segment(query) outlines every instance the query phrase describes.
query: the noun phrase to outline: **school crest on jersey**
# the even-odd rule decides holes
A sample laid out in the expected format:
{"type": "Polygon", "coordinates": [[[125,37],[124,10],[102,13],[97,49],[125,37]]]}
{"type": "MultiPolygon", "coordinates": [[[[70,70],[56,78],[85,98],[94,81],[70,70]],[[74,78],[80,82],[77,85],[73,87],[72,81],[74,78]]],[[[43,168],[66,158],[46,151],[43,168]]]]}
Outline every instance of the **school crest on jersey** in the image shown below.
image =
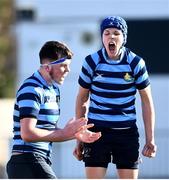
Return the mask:
{"type": "Polygon", "coordinates": [[[134,79],[129,73],[125,73],[124,78],[124,80],[128,82],[132,82],[134,79]]]}

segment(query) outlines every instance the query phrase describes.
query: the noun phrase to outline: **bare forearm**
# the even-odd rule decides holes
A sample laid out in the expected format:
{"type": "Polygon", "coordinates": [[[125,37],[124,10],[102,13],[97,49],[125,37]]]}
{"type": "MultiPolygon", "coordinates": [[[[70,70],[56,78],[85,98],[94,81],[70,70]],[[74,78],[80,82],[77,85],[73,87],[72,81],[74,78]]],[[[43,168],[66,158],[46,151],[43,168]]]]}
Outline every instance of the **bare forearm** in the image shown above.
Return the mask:
{"type": "Polygon", "coordinates": [[[150,157],[155,157],[156,153],[157,147],[155,144],[154,130],[155,126],[155,115],[153,103],[151,96],[151,93],[150,96],[143,98],[142,107],[143,111],[143,115],[145,130],[146,141],[142,151],[142,154],[146,157],[152,158],[150,157]]]}
{"type": "MultiPolygon", "coordinates": [[[[85,89],[80,87],[79,90],[76,100],[76,108],[75,106],[76,119],[78,119],[82,117],[86,117],[88,104],[89,92],[90,91],[86,90],[85,89]]],[[[78,139],[77,142],[78,145],[81,143],[78,139]]]]}
{"type": "Polygon", "coordinates": [[[86,115],[87,109],[86,105],[78,102],[76,106],[76,117],[77,119],[83,117],[87,116],[86,115]]]}
{"type": "MultiPolygon", "coordinates": [[[[77,97],[76,106],[76,119],[78,119],[82,117],[85,117],[86,115],[87,109],[86,104],[84,104],[80,98],[81,97],[77,97]]],[[[78,145],[81,144],[81,143],[78,139],[77,142],[78,145]]]]}
{"type": "Polygon", "coordinates": [[[77,119],[83,117],[85,117],[88,109],[88,101],[89,93],[88,91],[83,89],[83,90],[80,91],[77,97],[76,102],[76,117],[77,119]],[[85,91],[85,93],[82,92],[85,91]]]}
{"type": "Polygon", "coordinates": [[[145,128],[146,142],[148,142],[153,141],[154,143],[154,136],[155,120],[155,113],[154,109],[153,100],[152,98],[150,86],[145,89],[140,91],[140,93],[142,101],[142,109],[144,124],[145,128]]]}
{"type": "Polygon", "coordinates": [[[142,104],[143,113],[143,117],[145,129],[146,141],[147,142],[153,141],[154,143],[154,133],[155,121],[155,117],[154,108],[152,104],[142,104]]]}
{"type": "Polygon", "coordinates": [[[74,138],[74,136],[69,136],[69,134],[64,131],[66,130],[62,129],[57,129],[49,131],[49,130],[42,129],[38,128],[35,128],[30,131],[29,130],[22,135],[22,137],[25,141],[30,142],[46,141],[51,142],[57,142],[66,141],[74,138]],[[25,135],[28,134],[30,135],[25,135]]]}
{"type": "Polygon", "coordinates": [[[21,119],[21,136],[24,141],[31,142],[45,141],[52,142],[57,142],[70,140],[74,138],[75,138],[75,134],[80,131],[83,126],[86,125],[87,120],[84,118],[77,119],[73,118],[72,118],[68,121],[63,129],[57,129],[59,128],[50,131],[50,130],[41,129],[36,126],[37,124],[37,119],[33,118],[25,118],[21,119]]]}

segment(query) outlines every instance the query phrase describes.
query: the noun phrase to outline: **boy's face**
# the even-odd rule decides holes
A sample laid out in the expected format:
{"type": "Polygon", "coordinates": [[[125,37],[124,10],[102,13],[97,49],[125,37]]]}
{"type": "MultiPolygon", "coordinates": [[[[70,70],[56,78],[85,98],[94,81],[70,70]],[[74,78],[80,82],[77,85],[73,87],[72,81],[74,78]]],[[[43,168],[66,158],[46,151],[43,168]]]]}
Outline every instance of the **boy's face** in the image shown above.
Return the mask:
{"type": "Polygon", "coordinates": [[[69,59],[65,60],[64,62],[57,64],[52,64],[50,69],[49,74],[52,79],[53,80],[59,84],[63,84],[65,78],[68,74],[70,71],[70,66],[71,60],[69,59]]]}
{"type": "Polygon", "coordinates": [[[103,44],[107,52],[109,58],[112,59],[119,59],[120,51],[119,51],[122,46],[122,45],[124,41],[124,39],[122,31],[116,28],[108,28],[103,31],[102,40],[103,40],[103,44]]]}

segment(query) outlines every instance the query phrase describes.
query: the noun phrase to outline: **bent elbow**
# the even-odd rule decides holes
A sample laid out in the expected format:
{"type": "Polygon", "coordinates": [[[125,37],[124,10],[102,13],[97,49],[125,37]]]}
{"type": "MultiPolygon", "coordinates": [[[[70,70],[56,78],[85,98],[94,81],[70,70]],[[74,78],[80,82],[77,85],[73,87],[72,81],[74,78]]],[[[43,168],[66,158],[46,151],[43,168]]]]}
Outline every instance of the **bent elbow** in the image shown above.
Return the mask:
{"type": "Polygon", "coordinates": [[[31,136],[31,135],[25,133],[21,133],[21,137],[23,141],[28,142],[33,142],[33,140],[31,136]]]}

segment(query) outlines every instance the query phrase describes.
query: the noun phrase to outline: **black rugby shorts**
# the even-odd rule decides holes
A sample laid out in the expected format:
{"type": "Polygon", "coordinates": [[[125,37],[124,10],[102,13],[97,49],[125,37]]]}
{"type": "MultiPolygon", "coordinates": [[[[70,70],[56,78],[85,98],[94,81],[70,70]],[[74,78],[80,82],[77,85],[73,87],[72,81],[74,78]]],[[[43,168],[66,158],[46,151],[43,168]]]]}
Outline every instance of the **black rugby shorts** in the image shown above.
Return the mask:
{"type": "Polygon", "coordinates": [[[102,133],[102,137],[97,141],[93,143],[84,143],[84,150],[83,161],[85,162],[85,166],[88,167],[103,167],[107,168],[109,162],[110,163],[111,162],[115,164],[117,169],[136,169],[138,168],[139,158],[139,135],[138,130],[136,126],[125,129],[115,129],[99,127],[94,127],[90,130],[96,132],[101,131],[102,133]]]}

